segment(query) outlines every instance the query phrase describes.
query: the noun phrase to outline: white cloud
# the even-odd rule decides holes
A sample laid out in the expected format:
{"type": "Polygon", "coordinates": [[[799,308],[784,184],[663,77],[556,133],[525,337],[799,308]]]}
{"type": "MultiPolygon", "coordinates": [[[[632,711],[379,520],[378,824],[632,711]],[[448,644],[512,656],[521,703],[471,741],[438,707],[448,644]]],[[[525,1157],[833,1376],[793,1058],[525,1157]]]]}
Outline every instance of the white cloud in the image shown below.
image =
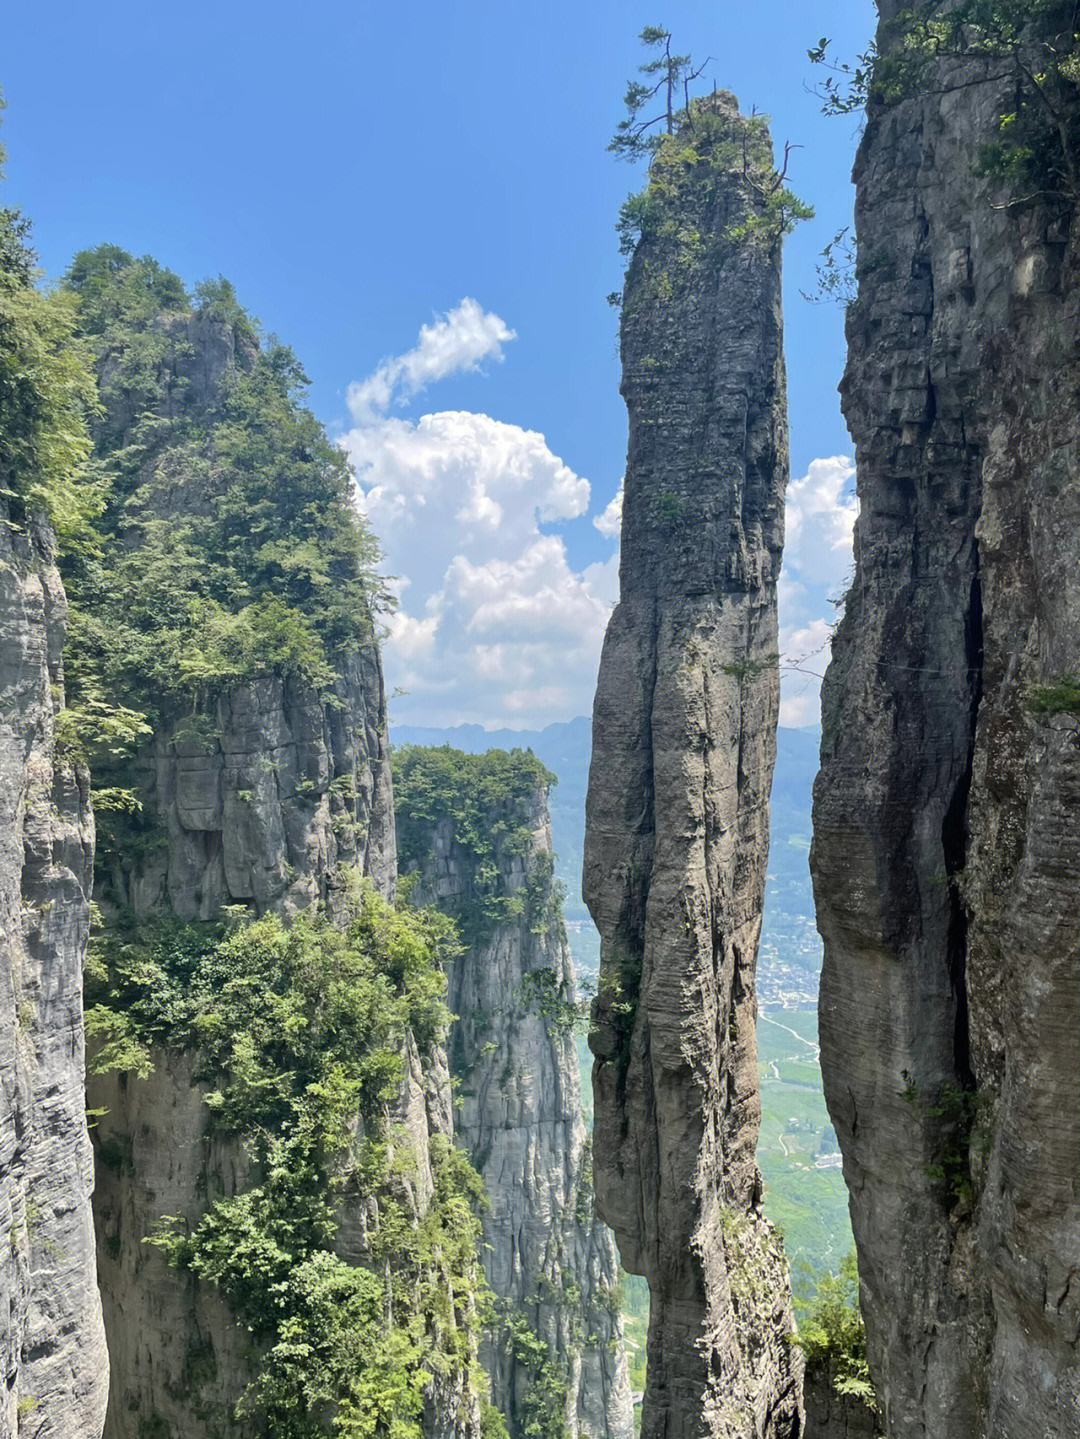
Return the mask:
{"type": "Polygon", "coordinates": [[[593,519],[593,526],[606,538],[618,540],[621,534],[621,529],[624,487],[621,481],[619,489],[602,513],[593,519]]]}
{"type": "Polygon", "coordinates": [[[475,299],[466,297],[453,309],[432,323],[421,327],[416,345],[404,354],[382,361],[372,375],[347,387],[347,402],[355,423],[365,424],[387,411],[395,400],[402,401],[416,395],[429,384],[456,373],[474,371],[487,359],[502,360],[502,346],[515,339],[516,335],[498,315],[484,310],[475,299]]]}
{"type": "Polygon", "coordinates": [[[832,627],[839,615],[835,602],[845,590],[852,570],[852,543],[858,503],[853,490],[855,468],[849,458],[836,456],[812,460],[806,475],[792,482],[787,493],[785,559],[779,586],[781,670],[781,724],[796,726],[818,723],[820,716],[820,684],[829,658],[832,627]]]}
{"type": "Polygon", "coordinates": [[[787,495],[785,559],[801,580],[836,587],[843,586],[851,565],[853,533],[859,506],[850,486],[856,470],[849,458],[839,456],[812,460],[806,475],[791,484],[787,495]]]}
{"type": "Polygon", "coordinates": [[[349,388],[355,425],[341,439],[354,463],[362,504],[384,549],[401,607],[391,618],[385,650],[389,684],[408,693],[394,703],[394,718],[436,725],[466,721],[529,726],[589,711],[600,646],[617,587],[617,558],[574,571],[562,536],[543,527],[582,518],[588,511],[591,487],[536,432],[471,411],[440,411],[408,420],[385,413],[396,394],[404,395],[437,378],[496,355],[512,331],[468,300],[443,320],[422,330],[417,345],[404,356],[385,361],[371,377],[349,388]]]}

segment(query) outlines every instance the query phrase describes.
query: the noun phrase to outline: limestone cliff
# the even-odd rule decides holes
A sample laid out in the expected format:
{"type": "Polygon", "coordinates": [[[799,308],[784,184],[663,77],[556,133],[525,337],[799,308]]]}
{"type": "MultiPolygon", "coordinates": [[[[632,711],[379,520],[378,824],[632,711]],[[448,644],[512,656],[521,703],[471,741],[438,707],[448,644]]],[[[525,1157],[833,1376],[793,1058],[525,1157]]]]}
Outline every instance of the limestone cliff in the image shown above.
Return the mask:
{"type": "Polygon", "coordinates": [[[741,118],[732,97],[717,94],[694,111],[693,125],[666,140],[653,163],[642,231],[629,268],[622,305],[623,389],[630,427],[622,526],[621,599],[607,628],[594,713],[583,891],[602,938],[602,968],[594,1025],[595,1179],[599,1214],[615,1231],[625,1268],[646,1276],[652,1292],[644,1439],[793,1436],[800,1432],[798,1359],[786,1340],[793,1326],[786,1265],[779,1239],[763,1217],[755,1148],[759,1123],[754,980],[764,889],[778,697],[776,597],[788,463],[781,323],[779,236],[764,219],[753,179],[772,175],[768,135],[760,121],[741,118]]]}
{"type": "MultiPolygon", "coordinates": [[[[1080,1211],[1076,1183],[1080,1168],[1080,991],[1075,912],[1080,856],[1080,755],[1075,742],[1080,656],[1080,487],[1077,483],[1078,269],[1073,151],[1079,114],[1072,84],[1046,79],[1057,120],[1051,125],[1025,78],[1071,47],[1070,6],[993,6],[1021,18],[1020,43],[992,63],[969,52],[980,34],[969,28],[909,87],[873,96],[856,166],[859,288],[848,322],[850,356],[842,395],[856,445],[860,502],[855,573],[825,686],[822,768],[816,790],[813,871],[825,956],[820,1015],[825,1091],[844,1157],[860,1266],[870,1362],[890,1439],[1032,1439],[1080,1434],[1080,1211]],[[1038,132],[1028,156],[986,150],[1021,127],[1038,132]]],[[[893,2],[882,5],[881,53],[896,55],[912,18],[893,2]]]]}
{"type": "Polygon", "coordinates": [[[107,1439],[329,1434],[335,1421],[395,1424],[426,1439],[479,1439],[485,1399],[477,1365],[476,1179],[455,1160],[438,951],[421,924],[391,908],[396,862],[384,686],[373,622],[372,542],[356,513],[346,462],[299,400],[303,377],[290,353],[260,337],[223,281],[190,296],[170,272],[107,247],[77,257],[70,274],[96,354],[104,403],[96,450],[111,484],[94,551],[70,564],[79,625],[73,656],[87,705],[99,696],[144,714],[149,737],[103,755],[100,775],[114,801],[97,871],[105,927],[96,952],[90,1104],[105,1111],[96,1130],[98,1263],[112,1365],[107,1439]]]}
{"type": "MultiPolygon", "coordinates": [[[[331,708],[309,688],[271,677],[223,694],[196,740],[183,727],[158,732],[150,749],[132,760],[132,778],[139,782],[144,814],[164,839],[141,857],[112,855],[102,896],[106,904],[127,901],[138,920],[169,913],[183,920],[213,920],[226,904],[287,913],[321,900],[334,908],[336,879],[343,864],[358,864],[385,889],[394,883],[393,824],[382,678],[376,650],[348,668],[334,688],[339,703],[331,708]]],[[[193,1224],[215,1198],[239,1191],[251,1182],[251,1167],[235,1140],[211,1133],[205,1100],[210,1084],[197,1081],[193,1055],[163,1049],[154,1053],[154,1073],[146,1080],[120,1073],[90,1076],[88,1104],[107,1111],[96,1128],[97,1182],[94,1209],[99,1242],[99,1274],[113,1371],[106,1439],[141,1439],[151,1419],[183,1439],[263,1432],[232,1420],[236,1402],[258,1367],[247,1336],[212,1288],[168,1268],[160,1252],[144,1243],[164,1215],[183,1215],[193,1224]]],[[[429,1128],[442,1127],[450,1108],[434,1083],[429,1106],[416,1054],[410,1054],[408,1081],[399,1105],[424,1171],[421,1188],[432,1187],[427,1165],[429,1128]]]]}
{"type": "Polygon", "coordinates": [[[612,1236],[594,1216],[590,1148],[583,1123],[575,1035],[575,984],[553,864],[547,793],[550,778],[530,754],[491,752],[485,755],[408,748],[397,757],[395,780],[403,879],[413,876],[412,902],[436,905],[461,923],[465,946],[451,967],[448,1002],[457,1019],[450,1040],[451,1069],[459,1088],[455,1130],[484,1180],[490,1206],[484,1217],[485,1269],[503,1318],[481,1355],[493,1379],[492,1401],[508,1418],[514,1439],[535,1423],[564,1415],[566,1439],[629,1439],[635,1430],[618,1305],[618,1265],[612,1236]],[[540,1352],[519,1332],[522,1321],[541,1342],[540,1352]],[[447,782],[433,797],[432,777],[437,774],[447,782]]]}
{"type": "Polygon", "coordinates": [[[99,1439],[103,1425],[109,1373],[98,1297],[91,1211],[92,1165],[83,1091],[82,969],[88,929],[93,833],[86,771],[58,757],[55,725],[63,700],[62,656],[67,614],[51,533],[41,521],[11,523],[10,506],[0,504],[0,1233],[0,1329],[4,1383],[0,1392],[0,1436],[42,1439],[99,1439]]]}

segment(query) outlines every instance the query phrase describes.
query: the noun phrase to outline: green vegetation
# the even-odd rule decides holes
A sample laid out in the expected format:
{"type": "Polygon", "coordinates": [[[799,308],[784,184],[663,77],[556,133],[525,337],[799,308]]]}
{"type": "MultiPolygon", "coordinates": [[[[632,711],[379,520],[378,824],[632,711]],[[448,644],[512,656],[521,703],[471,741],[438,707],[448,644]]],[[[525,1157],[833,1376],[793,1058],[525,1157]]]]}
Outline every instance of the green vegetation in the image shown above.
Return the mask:
{"type": "Polygon", "coordinates": [[[297,678],[333,704],[342,658],[369,642],[386,593],[376,575],[378,549],[356,510],[348,462],[302,402],[307,379],[290,351],[272,340],[264,344],[226,280],[208,281],[189,295],[179,277],[156,263],[108,245],[75,256],[62,290],[47,296],[36,289],[22,222],[8,212],[0,221],[4,276],[0,284],[0,400],[0,465],[12,504],[45,509],[56,529],[70,614],[65,670],[69,708],[57,727],[60,752],[93,768],[101,860],[134,854],[161,841],[130,783],[126,759],[160,727],[182,724],[214,745],[217,693],[263,674],[297,678]]]}
{"type": "Polygon", "coordinates": [[[836,1268],[852,1242],[847,1197],[834,1134],[823,1097],[817,1054],[817,1015],[809,1009],[761,1013],[757,1030],[762,1113],[758,1158],[765,1181],[765,1213],[782,1230],[797,1296],[809,1296],[822,1274],[836,1268]]]}
{"type": "Polygon", "coordinates": [[[923,1172],[931,1182],[941,1185],[949,1203],[968,1211],[974,1199],[978,1165],[988,1152],[992,1138],[989,1123],[990,1096],[984,1092],[949,1082],[939,1085],[931,1093],[921,1089],[908,1072],[904,1071],[902,1096],[918,1116],[931,1140],[933,1158],[923,1166],[923,1172]]]}
{"type": "Polygon", "coordinates": [[[1080,679],[1067,673],[1048,685],[1033,687],[1029,693],[1029,708],[1032,714],[1043,719],[1064,717],[1070,730],[1070,743],[1080,748],[1080,679]]]}
{"type": "Polygon", "coordinates": [[[418,871],[426,861],[436,825],[448,821],[455,841],[471,860],[470,889],[451,909],[466,945],[482,942],[497,926],[523,919],[538,933],[561,914],[562,889],[552,878],[550,855],[533,860],[524,888],[509,891],[505,872],[509,859],[529,857],[533,839],[532,817],[535,798],[557,781],[531,752],[493,750],[480,754],[469,754],[447,747],[406,746],[394,752],[394,779],[399,858],[404,872],[418,871]]]}
{"type": "MultiPolygon", "coordinates": [[[[77,337],[77,307],[71,294],[38,288],[35,255],[29,244],[29,224],[15,209],[0,209],[0,495],[6,502],[6,525],[21,531],[36,512],[46,516],[63,545],[77,546],[102,503],[101,486],[90,464],[91,443],[88,425],[97,410],[96,390],[89,348],[77,337]]],[[[5,154],[0,146],[0,179],[5,154]]]]}
{"type": "MultiPolygon", "coordinates": [[[[435,1193],[426,1213],[416,1212],[414,1180],[421,1159],[388,1116],[403,1076],[403,1049],[410,1032],[425,1053],[442,1040],[447,1024],[443,963],[455,948],[452,927],[438,915],[395,909],[359,880],[351,891],[351,919],[343,929],[308,914],[287,925],[271,916],[230,927],[165,921],[97,939],[89,975],[92,1068],[145,1076],[160,1051],[190,1051],[204,1085],[208,1127],[241,1140],[251,1168],[248,1187],[216,1199],[199,1219],[166,1215],[151,1240],[172,1264],[216,1286],[259,1350],[258,1376],[239,1399],[238,1415],[258,1415],[277,1439],[314,1439],[331,1431],[355,1439],[419,1439],[424,1394],[434,1378],[464,1369],[475,1391],[484,1388],[474,1349],[478,1326],[490,1317],[490,1300],[477,1255],[482,1184],[463,1154],[438,1135],[430,1141],[435,1193]],[[342,1213],[362,1210],[372,1215],[364,1267],[349,1265],[333,1252],[342,1213]]],[[[497,1416],[487,1415],[488,1435],[499,1434],[497,1416]]]]}
{"type": "Polygon", "coordinates": [[[847,114],[870,105],[889,106],[917,94],[941,94],[972,85],[992,85],[1005,96],[992,133],[981,137],[975,172],[1002,181],[1013,205],[1055,195],[1074,201],[1080,196],[1080,32],[1073,0],[963,0],[955,5],[932,0],[905,8],[882,25],[878,42],[852,62],[832,62],[825,36],[808,52],[811,60],[831,71],[819,91],[827,114],[847,114]]]}
{"type": "Polygon", "coordinates": [[[744,197],[744,214],[730,225],[722,237],[727,243],[772,245],[814,212],[785,183],[792,146],[786,146],[782,168],[775,167],[766,115],[738,116],[716,105],[709,96],[691,98],[690,88],[705,66],[694,67],[690,56],[671,53],[671,33],[662,27],[645,27],[639,39],[654,56],[639,67],[645,81],[631,80],[624,98],[627,113],[608,149],[630,162],[647,157],[650,171],[645,189],[630,196],[623,205],[617,227],[623,254],[632,254],[643,239],[664,241],[670,257],[655,279],[658,299],[670,300],[701,261],[707,260],[710,243],[686,217],[709,211],[718,188],[736,182],[744,197]]]}
{"type": "MultiPolygon", "coordinates": [[[[63,739],[91,760],[105,791],[114,791],[117,727],[127,727],[128,748],[165,721],[211,722],[214,698],[221,689],[261,675],[295,676],[332,700],[340,658],[371,640],[374,615],[387,600],[375,573],[377,547],[354,508],[349,464],[302,402],[307,379],[290,351],[273,340],[261,345],[255,325],[223,279],[205,284],[189,295],[179,278],[150,258],[139,259],[109,245],[76,255],[56,303],[79,334],[73,355],[91,354],[97,368],[102,408],[94,420],[93,503],[83,504],[79,544],[62,541],[61,569],[72,609],[66,667],[71,706],[63,739]]],[[[134,823],[124,838],[132,843],[140,830],[134,823]]]]}
{"type": "Polygon", "coordinates": [[[866,1336],[859,1305],[859,1281],[856,1255],[853,1248],[842,1262],[839,1273],[823,1276],[812,1299],[798,1306],[801,1312],[795,1341],[804,1352],[808,1365],[826,1369],[838,1394],[859,1398],[873,1408],[875,1398],[866,1355],[866,1336]]]}

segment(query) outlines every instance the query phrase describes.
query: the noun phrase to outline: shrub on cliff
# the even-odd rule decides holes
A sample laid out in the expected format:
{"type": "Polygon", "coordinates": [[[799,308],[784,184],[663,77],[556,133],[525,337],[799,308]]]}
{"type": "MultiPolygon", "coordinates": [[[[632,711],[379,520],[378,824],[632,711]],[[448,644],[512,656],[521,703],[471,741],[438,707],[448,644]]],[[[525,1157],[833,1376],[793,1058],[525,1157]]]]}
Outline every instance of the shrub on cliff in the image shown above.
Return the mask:
{"type": "Polygon", "coordinates": [[[215,1286],[256,1345],[258,1376],[239,1399],[238,1414],[258,1415],[279,1439],[319,1439],[331,1430],[361,1439],[419,1439],[425,1393],[437,1375],[463,1369],[479,1394],[487,1391],[472,1346],[490,1303],[478,1256],[481,1182],[462,1153],[436,1134],[429,1145],[434,1194],[425,1210],[418,1206],[413,1180],[423,1162],[391,1115],[404,1078],[403,1057],[410,1034],[424,1053],[442,1041],[447,1024],[443,962],[455,944],[452,927],[437,915],[396,909],[365,885],[358,885],[346,928],[307,914],[287,924],[274,915],[231,926],[182,924],[169,919],[98,939],[90,974],[92,1068],[145,1077],[161,1050],[190,1052],[204,1090],[208,1128],[240,1140],[249,1163],[248,1183],[216,1201],[200,1216],[164,1215],[153,1242],[173,1265],[215,1286]],[[359,1267],[337,1256],[334,1245],[344,1214],[363,1215],[366,1252],[359,1267]]]}

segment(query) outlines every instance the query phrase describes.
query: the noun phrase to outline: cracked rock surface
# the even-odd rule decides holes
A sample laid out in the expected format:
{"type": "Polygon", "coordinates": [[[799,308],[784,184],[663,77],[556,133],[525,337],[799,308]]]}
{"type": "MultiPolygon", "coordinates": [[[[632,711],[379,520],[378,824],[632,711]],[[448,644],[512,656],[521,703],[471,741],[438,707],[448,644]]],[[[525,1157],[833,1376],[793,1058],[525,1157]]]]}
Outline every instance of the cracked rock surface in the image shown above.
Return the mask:
{"type": "Polygon", "coordinates": [[[608,627],[595,699],[583,891],[602,938],[601,978],[594,1023],[595,1177],[599,1212],[615,1232],[624,1266],[649,1280],[651,1311],[642,1434],[648,1439],[775,1439],[800,1434],[800,1359],[786,1339],[793,1326],[786,1260],[778,1237],[763,1216],[755,1152],[760,1115],[755,1029],[755,973],[768,849],[768,819],[778,701],[776,592],[788,465],[778,245],[731,237],[754,208],[740,179],[747,122],[729,94],[703,102],[714,122],[711,141],[691,137],[706,161],[655,194],[655,210],[630,263],[621,311],[622,389],[629,411],[629,444],[622,523],[621,598],[608,627]]]}
{"type": "Polygon", "coordinates": [[[63,701],[62,653],[68,612],[49,530],[32,522],[27,533],[7,522],[7,507],[0,501],[0,846],[0,1235],[0,1364],[0,1436],[40,1439],[100,1439],[108,1389],[108,1366],[97,1287],[91,1204],[93,1172],[83,1089],[82,971],[88,932],[93,836],[87,775],[56,756],[55,720],[63,701]]]}
{"type": "Polygon", "coordinates": [[[856,166],[860,291],[848,319],[850,358],[842,395],[858,458],[857,566],[824,691],[822,766],[815,797],[814,884],[825,953],[820,1012],[824,1088],[843,1154],[860,1265],[870,1364],[890,1439],[1043,1439],[1080,1435],[1080,964],[1076,919],[1080,848],[1080,755],[1067,714],[1036,714],[1031,697],[1080,669],[1080,486],[1077,482],[1080,283],[1074,204],[1051,196],[1005,205],[999,184],[975,175],[976,152],[1011,100],[980,62],[953,61],[926,92],[871,111],[856,166]]]}

